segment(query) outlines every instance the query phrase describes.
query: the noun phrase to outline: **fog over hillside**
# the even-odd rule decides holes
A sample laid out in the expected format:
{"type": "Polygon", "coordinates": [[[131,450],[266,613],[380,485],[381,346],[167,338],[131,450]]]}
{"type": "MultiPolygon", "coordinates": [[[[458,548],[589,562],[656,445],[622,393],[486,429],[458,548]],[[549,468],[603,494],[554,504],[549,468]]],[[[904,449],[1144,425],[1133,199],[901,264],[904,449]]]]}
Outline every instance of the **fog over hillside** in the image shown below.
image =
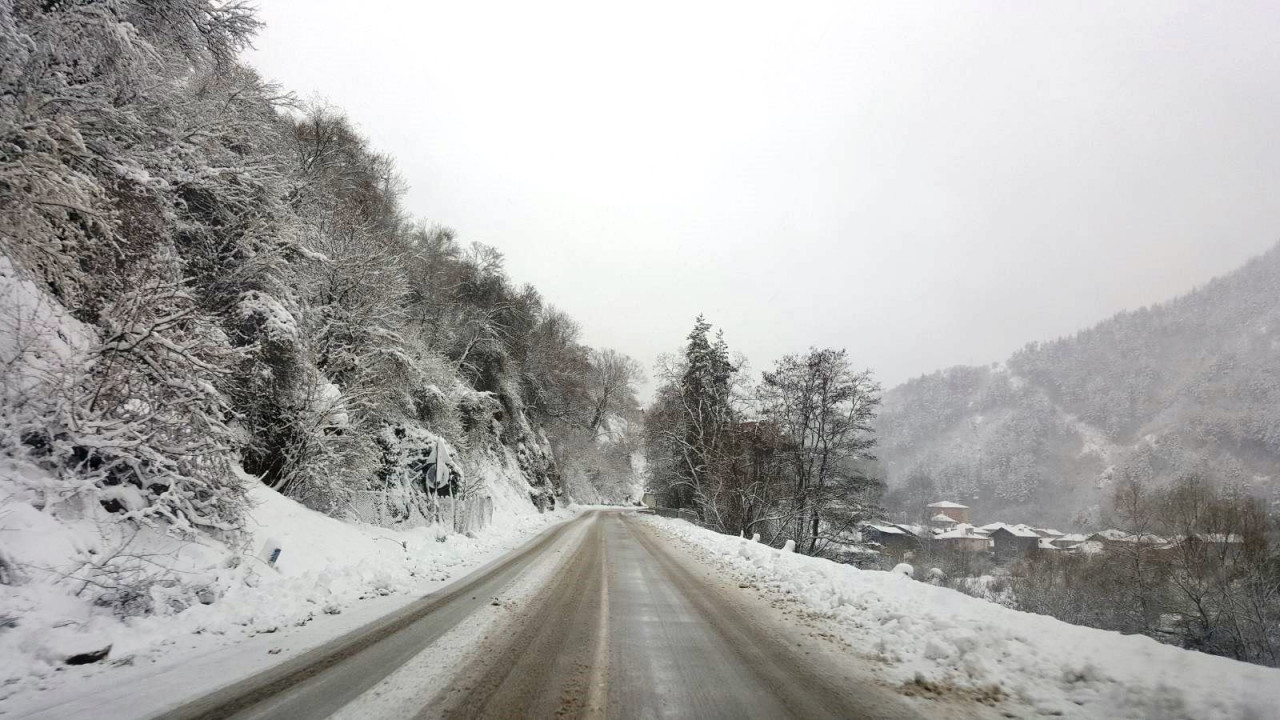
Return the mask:
{"type": "Polygon", "coordinates": [[[1237,270],[1168,302],[1119,314],[1073,336],[1028,344],[1002,364],[988,367],[956,366],[911,380],[886,393],[878,423],[880,463],[890,492],[885,505],[900,511],[911,504],[908,480],[917,493],[933,482],[936,495],[970,504],[979,520],[1006,518],[1048,524],[1085,525],[1105,522],[1107,492],[1119,480],[1129,478],[1164,483],[1190,473],[1202,474],[1221,484],[1238,485],[1273,500],[1280,491],[1280,257],[1278,245],[1237,270]]]}

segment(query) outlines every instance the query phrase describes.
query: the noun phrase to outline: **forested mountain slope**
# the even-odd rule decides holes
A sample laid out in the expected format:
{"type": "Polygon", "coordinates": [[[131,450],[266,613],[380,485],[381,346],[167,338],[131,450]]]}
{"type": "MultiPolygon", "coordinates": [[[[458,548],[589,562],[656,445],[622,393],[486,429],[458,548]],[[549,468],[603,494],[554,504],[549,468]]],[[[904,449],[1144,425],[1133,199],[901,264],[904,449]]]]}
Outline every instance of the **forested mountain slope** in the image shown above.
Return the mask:
{"type": "Polygon", "coordinates": [[[400,205],[405,186],[390,158],[374,150],[338,109],[302,103],[240,63],[238,56],[259,25],[248,3],[181,0],[66,3],[0,1],[0,461],[39,467],[39,472],[4,471],[3,496],[53,515],[146,525],[163,531],[236,533],[247,508],[237,466],[293,499],[335,516],[385,523],[423,522],[442,494],[533,508],[562,495],[565,463],[585,477],[608,461],[590,441],[603,421],[635,406],[628,379],[606,378],[600,354],[583,345],[574,321],[505,273],[501,253],[409,216],[400,205]],[[453,489],[426,487],[427,460],[452,456],[453,489]]]}
{"type": "Polygon", "coordinates": [[[1115,481],[1128,477],[1160,483],[1192,471],[1205,474],[1222,483],[1245,484],[1273,499],[1280,490],[1280,249],[1279,245],[1234,272],[1172,301],[1116,316],[1074,336],[1026,345],[1001,367],[955,367],[909,381],[886,394],[878,424],[880,460],[891,492],[887,504],[904,510],[931,481],[937,494],[973,505],[976,519],[1009,518],[1034,522],[1069,524],[1083,518],[1099,520],[1100,502],[1115,481]]]}

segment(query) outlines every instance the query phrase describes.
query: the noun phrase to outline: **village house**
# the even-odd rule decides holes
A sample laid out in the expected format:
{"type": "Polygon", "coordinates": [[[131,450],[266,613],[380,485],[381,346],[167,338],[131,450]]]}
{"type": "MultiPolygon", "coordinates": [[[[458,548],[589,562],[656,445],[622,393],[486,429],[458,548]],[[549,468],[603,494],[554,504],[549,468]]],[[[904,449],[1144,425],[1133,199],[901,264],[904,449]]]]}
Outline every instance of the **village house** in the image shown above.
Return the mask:
{"type": "Polygon", "coordinates": [[[963,553],[984,553],[990,548],[990,540],[986,535],[979,532],[972,525],[965,523],[956,525],[953,529],[945,531],[934,536],[934,541],[938,547],[948,552],[963,553]]]}
{"type": "Polygon", "coordinates": [[[930,529],[921,525],[902,523],[893,523],[894,526],[904,530],[918,538],[926,538],[930,537],[932,533],[930,529]]]}
{"type": "Polygon", "coordinates": [[[957,525],[957,521],[947,515],[940,513],[930,518],[930,524],[935,533],[952,529],[957,525]]]}
{"type": "Polygon", "coordinates": [[[1087,536],[1080,534],[1067,534],[1060,537],[1053,538],[1052,543],[1060,549],[1067,550],[1075,550],[1083,543],[1087,541],[1087,536]]]}
{"type": "Polygon", "coordinates": [[[1183,542],[1203,544],[1210,552],[1221,554],[1226,551],[1237,550],[1243,546],[1243,537],[1238,534],[1208,533],[1196,533],[1187,537],[1183,542]]]}
{"type": "Polygon", "coordinates": [[[927,509],[935,518],[939,515],[945,516],[949,518],[955,523],[970,523],[969,507],[961,504],[949,501],[940,501],[928,505],[927,509]]]}
{"type": "Polygon", "coordinates": [[[1096,532],[1088,536],[1087,541],[1099,543],[1105,546],[1120,543],[1138,543],[1155,546],[1166,546],[1170,544],[1170,540],[1161,536],[1150,533],[1130,533],[1113,528],[1096,532]]]}
{"type": "Polygon", "coordinates": [[[1025,525],[1018,525],[1012,526],[1002,524],[989,533],[995,552],[995,559],[997,563],[1008,562],[1023,558],[1037,551],[1040,545],[1041,536],[1032,528],[1025,525]]]}
{"type": "Polygon", "coordinates": [[[891,524],[883,523],[869,523],[862,526],[860,531],[863,542],[875,543],[879,545],[883,554],[900,560],[907,553],[920,549],[920,539],[908,529],[891,524]]]}

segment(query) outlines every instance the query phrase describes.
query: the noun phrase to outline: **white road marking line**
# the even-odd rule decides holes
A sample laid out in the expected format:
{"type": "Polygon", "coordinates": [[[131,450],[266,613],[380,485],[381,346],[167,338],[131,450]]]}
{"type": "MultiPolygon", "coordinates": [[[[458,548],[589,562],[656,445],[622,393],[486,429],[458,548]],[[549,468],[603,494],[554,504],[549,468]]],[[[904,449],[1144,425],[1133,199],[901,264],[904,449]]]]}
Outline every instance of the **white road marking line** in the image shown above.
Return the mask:
{"type": "Polygon", "coordinates": [[[601,534],[601,588],[600,611],[597,626],[597,638],[592,671],[589,683],[586,718],[606,718],[608,713],[607,696],[608,663],[609,595],[609,580],[608,543],[604,534],[601,534]]]}

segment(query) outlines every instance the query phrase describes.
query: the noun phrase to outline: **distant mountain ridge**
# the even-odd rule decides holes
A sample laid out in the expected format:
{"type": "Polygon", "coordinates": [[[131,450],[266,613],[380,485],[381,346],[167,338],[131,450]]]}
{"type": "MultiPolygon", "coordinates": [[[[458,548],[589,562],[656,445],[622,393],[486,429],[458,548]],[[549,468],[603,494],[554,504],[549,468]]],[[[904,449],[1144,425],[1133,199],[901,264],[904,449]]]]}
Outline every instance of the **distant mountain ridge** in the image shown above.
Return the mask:
{"type": "Polygon", "coordinates": [[[1049,342],[1032,342],[1011,356],[1002,367],[957,366],[908,381],[886,393],[878,423],[880,463],[890,490],[901,487],[912,474],[928,476],[942,496],[974,506],[975,518],[1012,517],[1020,521],[1070,524],[1096,519],[1109,487],[1121,477],[1135,477],[1159,483],[1189,472],[1201,472],[1223,483],[1245,483],[1274,501],[1280,498],[1280,244],[1236,270],[1176,299],[1136,311],[1126,311],[1072,336],[1049,342]]]}

